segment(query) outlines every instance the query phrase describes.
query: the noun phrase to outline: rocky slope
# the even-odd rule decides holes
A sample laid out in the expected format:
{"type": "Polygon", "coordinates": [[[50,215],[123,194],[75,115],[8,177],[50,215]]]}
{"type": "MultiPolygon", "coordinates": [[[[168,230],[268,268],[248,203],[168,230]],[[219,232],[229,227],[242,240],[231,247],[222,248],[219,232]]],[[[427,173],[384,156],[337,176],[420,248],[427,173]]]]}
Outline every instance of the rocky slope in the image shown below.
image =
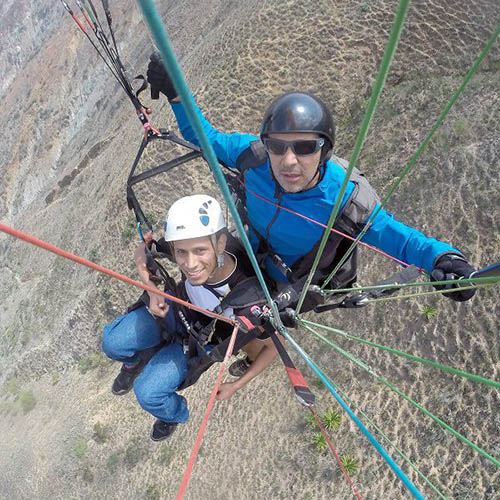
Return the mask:
{"type": "MultiPolygon", "coordinates": [[[[185,394],[191,404],[192,420],[166,444],[154,445],[147,436],[153,418],[141,411],[132,395],[113,397],[108,389],[119,367],[99,355],[100,331],[139,294],[134,289],[0,234],[0,440],[0,499],[174,498],[217,373],[214,369],[185,394]]],[[[136,277],[131,256],[137,240],[125,200],[125,180],[141,136],[140,126],[127,99],[59,3],[6,0],[0,7],[3,42],[0,48],[2,141],[1,150],[0,211],[1,221],[114,270],[136,277]]],[[[263,111],[272,97],[292,88],[315,92],[331,105],[338,122],[337,155],[349,157],[393,21],[396,1],[207,0],[183,3],[161,2],[162,15],[191,88],[208,117],[221,129],[257,133],[263,111]]],[[[278,363],[230,400],[215,407],[186,498],[285,499],[349,498],[350,490],[327,454],[315,451],[306,412],[294,402],[281,367],[278,363]]],[[[462,249],[477,267],[498,260],[500,245],[498,228],[500,136],[500,50],[498,41],[410,176],[406,179],[387,208],[401,220],[462,249]]],[[[381,194],[386,193],[443,109],[500,20],[497,0],[422,2],[412,4],[394,63],[359,164],[381,194]]],[[[459,304],[436,297],[380,304],[359,312],[344,312],[315,319],[375,341],[493,379],[500,378],[500,353],[497,290],[480,291],[472,302],[459,304]],[[437,315],[428,321],[422,307],[435,307],[437,315]]],[[[351,399],[391,437],[449,499],[498,498],[499,470],[332,350],[327,349],[304,330],[293,334],[351,399]]],[[[499,392],[345,340],[332,339],[494,456],[500,456],[499,392]]],[[[363,498],[409,498],[404,488],[345,417],[334,438],[340,452],[353,454],[360,464],[355,480],[363,498]]],[[[137,194],[157,221],[178,195],[204,191],[217,193],[206,166],[200,163],[140,187],[137,194]]],[[[111,2],[119,49],[131,75],[144,72],[152,44],[136,4],[123,0],[111,2]]],[[[366,285],[390,274],[396,268],[382,258],[362,250],[361,282],[366,285]]],[[[320,413],[338,405],[298,358],[317,395],[320,413]]],[[[153,122],[163,127],[176,126],[166,103],[154,102],[153,122]]],[[[159,162],[177,152],[158,147],[148,152],[147,162],[159,162]]],[[[429,498],[438,497],[411,469],[404,468],[429,498]]]]}

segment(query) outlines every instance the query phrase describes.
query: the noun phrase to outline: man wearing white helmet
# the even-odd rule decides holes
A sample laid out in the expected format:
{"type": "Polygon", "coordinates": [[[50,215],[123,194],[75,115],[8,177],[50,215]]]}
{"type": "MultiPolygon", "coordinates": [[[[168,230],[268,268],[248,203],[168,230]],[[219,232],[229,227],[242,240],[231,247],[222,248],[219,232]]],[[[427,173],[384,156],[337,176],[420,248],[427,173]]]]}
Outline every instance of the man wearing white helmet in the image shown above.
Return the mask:
{"type": "MultiPolygon", "coordinates": [[[[185,380],[198,358],[193,356],[187,347],[186,323],[199,329],[212,329],[206,345],[198,345],[197,349],[208,351],[215,345],[229,338],[233,327],[225,323],[213,321],[200,313],[186,309],[180,312],[178,306],[153,293],[147,292],[146,300],[105,327],[103,333],[103,350],[111,359],[120,361],[124,364],[112,387],[112,392],[117,395],[125,394],[133,387],[140,405],[157,418],[151,432],[151,439],[156,442],[165,439],[174,431],[178,423],[185,423],[189,416],[186,399],[176,392],[181,385],[185,386],[185,380]],[[141,356],[141,352],[158,349],[148,362],[141,356]]],[[[195,305],[230,317],[234,312],[232,307],[226,307],[222,300],[237,284],[249,277],[248,270],[252,268],[239,248],[230,249],[232,239],[228,233],[220,205],[214,198],[206,195],[194,195],[179,199],[170,208],[164,226],[165,233],[162,251],[170,251],[182,274],[182,281],[177,287],[177,294],[195,305]]],[[[270,339],[263,340],[253,339],[244,347],[253,363],[235,382],[221,384],[217,397],[220,401],[227,399],[262,371],[275,359],[277,352],[270,339]]],[[[135,258],[139,275],[145,285],[156,286],[149,271],[144,242],[136,249],[135,258]]]]}

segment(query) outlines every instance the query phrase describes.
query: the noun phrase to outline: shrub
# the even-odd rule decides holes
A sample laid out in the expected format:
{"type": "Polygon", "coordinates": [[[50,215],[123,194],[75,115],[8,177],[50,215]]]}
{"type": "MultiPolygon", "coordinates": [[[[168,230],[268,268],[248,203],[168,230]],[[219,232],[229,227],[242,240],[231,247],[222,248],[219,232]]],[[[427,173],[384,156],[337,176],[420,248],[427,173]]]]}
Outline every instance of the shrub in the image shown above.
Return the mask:
{"type": "Polygon", "coordinates": [[[313,382],[313,384],[316,388],[320,389],[324,389],[325,387],[324,383],[323,382],[320,378],[316,378],[313,382]]]}
{"type": "Polygon", "coordinates": [[[111,428],[109,425],[104,425],[98,422],[93,426],[94,435],[93,433],[93,438],[96,442],[101,443],[105,443],[110,436],[111,428]]]}
{"type": "Polygon", "coordinates": [[[357,472],[359,464],[358,465],[358,460],[353,456],[349,454],[345,454],[340,457],[342,465],[349,474],[354,474],[357,472]]]}
{"type": "Polygon", "coordinates": [[[124,463],[131,468],[135,467],[142,457],[144,449],[141,446],[140,440],[134,439],[128,446],[125,451],[124,459],[124,463]]]}
{"type": "Polygon", "coordinates": [[[425,305],[421,307],[421,311],[428,321],[431,321],[437,314],[437,310],[434,306],[425,305]]]}
{"type": "Polygon", "coordinates": [[[114,453],[108,457],[106,465],[107,469],[112,473],[116,472],[119,462],[119,455],[118,453],[114,453]]]}
{"type": "Polygon", "coordinates": [[[314,434],[313,439],[313,444],[315,445],[316,449],[316,450],[320,452],[325,450],[327,446],[327,442],[325,438],[321,432],[318,432],[314,434]]]}
{"type": "Polygon", "coordinates": [[[138,235],[135,216],[129,215],[126,222],[125,226],[122,232],[122,238],[126,241],[127,241],[131,240],[134,236],[138,235]]]}
{"type": "Polygon", "coordinates": [[[26,391],[22,391],[19,396],[19,401],[24,414],[26,414],[34,408],[36,404],[36,399],[33,394],[34,393],[30,390],[26,391]]]}
{"type": "Polygon", "coordinates": [[[146,498],[149,500],[161,500],[161,492],[160,488],[156,485],[149,485],[146,490],[146,498]]]}
{"type": "Polygon", "coordinates": [[[165,446],[161,448],[158,456],[158,460],[162,465],[167,466],[170,464],[174,455],[174,451],[171,447],[167,446],[165,446]]]}
{"type": "Polygon", "coordinates": [[[74,450],[75,456],[80,459],[84,459],[87,449],[87,444],[86,440],[82,439],[80,439],[75,443],[74,450]]]}
{"type": "Polygon", "coordinates": [[[338,411],[334,409],[330,409],[330,410],[326,412],[322,419],[323,424],[327,430],[332,431],[337,430],[340,426],[342,417],[338,411]]]}
{"type": "Polygon", "coordinates": [[[24,332],[20,338],[21,345],[24,347],[28,344],[30,337],[30,336],[28,332],[24,332]]]}
{"type": "Polygon", "coordinates": [[[317,427],[317,423],[315,418],[313,414],[312,413],[308,415],[307,419],[308,423],[312,428],[316,428],[317,427]]]}
{"type": "Polygon", "coordinates": [[[96,262],[98,255],[98,250],[99,249],[95,248],[91,250],[89,254],[89,260],[93,262],[96,262]]]}
{"type": "Polygon", "coordinates": [[[107,360],[104,356],[95,352],[90,352],[78,361],[78,368],[81,373],[84,374],[88,371],[105,365],[107,360]]]}
{"type": "Polygon", "coordinates": [[[16,396],[19,394],[20,388],[19,384],[16,378],[13,378],[8,381],[7,386],[7,391],[12,395],[16,396]]]}
{"type": "Polygon", "coordinates": [[[93,473],[88,465],[84,468],[83,473],[83,480],[88,483],[92,483],[94,481],[94,477],[93,473]]]}
{"type": "Polygon", "coordinates": [[[461,119],[456,120],[453,124],[453,129],[456,135],[459,139],[465,136],[468,131],[468,123],[466,119],[461,118],[461,119]]]}

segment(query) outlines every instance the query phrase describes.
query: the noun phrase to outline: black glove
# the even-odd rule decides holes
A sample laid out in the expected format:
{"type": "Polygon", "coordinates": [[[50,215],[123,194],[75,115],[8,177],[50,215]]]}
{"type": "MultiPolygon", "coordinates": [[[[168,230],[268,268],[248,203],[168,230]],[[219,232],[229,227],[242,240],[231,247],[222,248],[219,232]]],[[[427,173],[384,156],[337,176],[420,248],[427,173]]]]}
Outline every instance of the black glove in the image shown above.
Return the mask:
{"type": "Polygon", "coordinates": [[[159,92],[162,92],[170,100],[171,100],[177,97],[177,93],[169,76],[166,71],[162,61],[161,56],[158,52],[153,52],[150,57],[150,61],[148,65],[147,76],[147,80],[151,87],[151,99],[159,99],[159,92]]]}
{"type": "Polygon", "coordinates": [[[278,310],[281,311],[290,306],[293,307],[296,305],[299,298],[299,295],[292,285],[290,285],[283,289],[274,299],[278,310]]]}
{"type": "MultiPolygon", "coordinates": [[[[461,278],[468,278],[475,270],[467,261],[464,257],[456,254],[447,254],[438,259],[431,274],[431,281],[459,280],[461,278]]],[[[471,289],[460,291],[460,286],[457,284],[450,284],[448,285],[435,285],[436,290],[443,290],[456,289],[459,291],[443,294],[451,299],[457,301],[462,302],[471,299],[475,293],[476,289],[471,289]]]]}
{"type": "MultiPolygon", "coordinates": [[[[286,308],[295,308],[299,299],[300,293],[301,293],[304,280],[303,280],[287,286],[274,298],[278,309],[280,312],[286,308]]],[[[325,297],[320,287],[316,285],[310,285],[306,294],[302,309],[305,312],[312,310],[317,304],[323,303],[325,297]]]]}
{"type": "Polygon", "coordinates": [[[280,317],[283,325],[288,328],[296,328],[297,326],[297,320],[295,316],[295,310],[287,307],[282,311],[280,311],[280,317]]]}

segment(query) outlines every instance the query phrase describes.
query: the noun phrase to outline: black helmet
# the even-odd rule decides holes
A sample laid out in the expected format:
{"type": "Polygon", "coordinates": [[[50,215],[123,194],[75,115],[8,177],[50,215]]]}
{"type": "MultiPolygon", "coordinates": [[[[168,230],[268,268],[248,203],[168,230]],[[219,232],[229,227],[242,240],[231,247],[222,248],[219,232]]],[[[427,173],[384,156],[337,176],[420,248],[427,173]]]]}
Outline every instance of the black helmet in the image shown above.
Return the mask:
{"type": "Polygon", "coordinates": [[[330,157],[334,145],[335,137],[335,126],[333,118],[330,112],[324,103],[316,97],[308,93],[302,92],[290,92],[277,97],[270,105],[265,113],[261,130],[261,139],[272,133],[291,133],[295,132],[316,133],[323,137],[328,141],[323,148],[320,165],[330,157]]]}

